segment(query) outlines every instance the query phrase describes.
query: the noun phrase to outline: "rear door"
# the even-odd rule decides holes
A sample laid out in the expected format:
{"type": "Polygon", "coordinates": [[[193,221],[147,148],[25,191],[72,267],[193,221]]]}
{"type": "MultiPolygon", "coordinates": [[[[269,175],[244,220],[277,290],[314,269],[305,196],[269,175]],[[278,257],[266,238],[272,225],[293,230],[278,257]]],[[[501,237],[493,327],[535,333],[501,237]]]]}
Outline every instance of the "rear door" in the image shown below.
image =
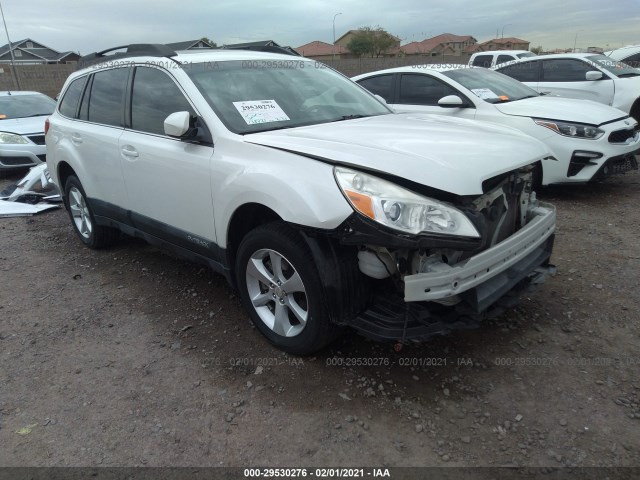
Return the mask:
{"type": "Polygon", "coordinates": [[[211,190],[210,169],[213,147],[191,143],[167,136],[164,132],[164,121],[171,113],[187,111],[196,116],[196,110],[183,91],[167,71],[156,67],[137,66],[134,72],[132,81],[129,111],[127,115],[127,127],[120,138],[119,152],[134,225],[150,234],[210,257],[214,245],[215,233],[211,190]]]}
{"type": "Polygon", "coordinates": [[[613,100],[614,92],[614,80],[604,72],[579,58],[564,58],[562,59],[548,59],[542,60],[542,68],[541,75],[537,90],[541,93],[547,92],[551,94],[569,98],[586,99],[610,105],[613,100]],[[601,71],[603,75],[602,80],[586,80],[586,73],[590,71],[601,71]]]}
{"type": "Polygon", "coordinates": [[[70,116],[73,110],[75,121],[65,123],[65,135],[70,151],[66,153],[72,158],[76,158],[74,166],[88,198],[93,202],[94,211],[98,214],[112,217],[113,207],[126,207],[127,201],[118,148],[118,142],[123,130],[124,100],[127,81],[131,69],[125,67],[99,71],[81,80],[77,80],[70,86],[61,102],[59,113],[70,116]],[[75,110],[66,105],[67,96],[73,93],[72,88],[76,89],[76,83],[81,81],[84,87],[79,98],[79,104],[75,110]]]}

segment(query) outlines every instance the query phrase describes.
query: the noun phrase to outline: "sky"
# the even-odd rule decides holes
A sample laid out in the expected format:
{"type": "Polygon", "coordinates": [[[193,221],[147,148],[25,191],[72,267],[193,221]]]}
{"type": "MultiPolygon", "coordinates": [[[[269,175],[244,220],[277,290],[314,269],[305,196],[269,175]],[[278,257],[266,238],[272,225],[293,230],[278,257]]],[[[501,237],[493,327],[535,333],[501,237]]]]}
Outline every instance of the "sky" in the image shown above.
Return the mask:
{"type": "MultiPolygon", "coordinates": [[[[640,44],[640,0],[477,0],[354,0],[332,1],[308,0],[247,0],[242,2],[193,0],[168,1],[164,0],[28,0],[0,0],[11,41],[28,38],[60,51],[73,51],[85,54],[131,43],[167,43],[208,37],[220,45],[270,39],[282,45],[297,47],[314,40],[333,43],[333,18],[337,38],[350,29],[366,26],[379,26],[400,38],[404,44],[444,33],[473,36],[480,42],[499,36],[521,38],[545,49],[564,48],[598,46],[609,50],[630,44],[640,44]]],[[[0,45],[6,42],[6,37],[0,26],[0,45]]]]}

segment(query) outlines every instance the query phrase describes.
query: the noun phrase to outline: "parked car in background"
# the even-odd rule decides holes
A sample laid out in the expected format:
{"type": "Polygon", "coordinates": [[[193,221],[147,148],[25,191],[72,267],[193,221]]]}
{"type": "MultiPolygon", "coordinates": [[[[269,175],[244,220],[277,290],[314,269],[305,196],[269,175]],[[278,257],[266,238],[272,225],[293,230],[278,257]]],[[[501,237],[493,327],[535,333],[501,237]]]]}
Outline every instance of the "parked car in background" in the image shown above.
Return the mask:
{"type": "Polygon", "coordinates": [[[373,72],[357,76],[352,79],[382,98],[398,112],[417,112],[432,113],[453,118],[464,118],[496,123],[515,128],[546,143],[554,154],[554,159],[543,161],[535,179],[535,184],[574,183],[602,179],[609,175],[638,168],[634,153],[640,149],[640,135],[637,122],[622,111],[596,102],[539,95],[535,90],[505,75],[491,70],[461,66],[418,65],[373,72]]]}
{"type": "Polygon", "coordinates": [[[29,91],[5,91],[0,93],[0,175],[9,171],[38,165],[46,161],[46,153],[44,129],[45,117],[50,115],[54,110],[56,104],[54,100],[41,93],[29,91]]]}
{"type": "Polygon", "coordinates": [[[601,54],[580,53],[550,55],[539,57],[522,59],[497,67],[496,70],[530,86],[540,93],[556,95],[565,97],[591,100],[618,108],[640,121],[640,70],[634,68],[601,54]]]}
{"type": "Polygon", "coordinates": [[[493,306],[504,307],[519,292],[545,279],[554,269],[549,263],[555,227],[555,208],[538,201],[531,189],[531,176],[536,164],[551,154],[545,144],[512,129],[460,119],[445,121],[430,115],[397,115],[371,94],[328,67],[298,56],[240,50],[177,53],[161,45],[137,45],[120,54],[97,53],[79,61],[87,66],[70,75],[63,88],[59,105],[47,123],[47,161],[52,178],[60,186],[73,228],[86,246],[97,249],[113,242],[121,230],[213,268],[234,284],[257,329],[279,348],[297,354],[311,353],[329,343],[342,326],[350,326],[375,339],[390,341],[424,340],[479,317],[493,306]]]}
{"type": "Polygon", "coordinates": [[[503,63],[529,57],[536,56],[534,53],[526,50],[498,50],[494,51],[477,52],[471,55],[468,65],[486,68],[494,67],[503,63]]]}
{"type": "Polygon", "coordinates": [[[604,55],[610,58],[624,63],[634,68],[640,68],[640,45],[634,45],[630,46],[626,46],[615,50],[604,52],[604,55]]]}

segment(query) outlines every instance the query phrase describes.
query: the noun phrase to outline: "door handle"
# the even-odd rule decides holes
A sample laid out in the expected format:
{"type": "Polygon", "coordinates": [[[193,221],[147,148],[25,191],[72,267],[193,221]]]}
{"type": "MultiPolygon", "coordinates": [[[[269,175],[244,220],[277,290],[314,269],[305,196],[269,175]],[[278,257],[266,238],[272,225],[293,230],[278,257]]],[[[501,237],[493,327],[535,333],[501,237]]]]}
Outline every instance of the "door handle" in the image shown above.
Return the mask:
{"type": "Polygon", "coordinates": [[[123,146],[121,150],[121,154],[125,157],[129,159],[134,159],[138,157],[139,155],[135,148],[129,145],[125,145],[127,146],[123,146]]]}
{"type": "Polygon", "coordinates": [[[75,133],[73,133],[71,137],[71,142],[76,145],[78,145],[82,143],[82,138],[79,134],[75,133]]]}

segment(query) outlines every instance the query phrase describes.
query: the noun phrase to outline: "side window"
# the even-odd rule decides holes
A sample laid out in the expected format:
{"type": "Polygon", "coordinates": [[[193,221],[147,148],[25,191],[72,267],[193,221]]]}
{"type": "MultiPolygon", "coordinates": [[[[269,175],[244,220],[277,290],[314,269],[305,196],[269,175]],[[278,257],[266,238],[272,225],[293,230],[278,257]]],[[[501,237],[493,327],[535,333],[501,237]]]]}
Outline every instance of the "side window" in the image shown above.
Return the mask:
{"type": "Polygon", "coordinates": [[[381,75],[365,79],[358,81],[359,84],[372,93],[379,95],[389,103],[393,103],[393,74],[389,74],[385,75],[381,75]]]}
{"type": "Polygon", "coordinates": [[[170,114],[181,111],[188,111],[192,115],[196,114],[182,92],[168,75],[162,71],[154,68],[136,67],[133,85],[131,108],[131,129],[139,131],[164,135],[164,121],[170,114]]]}
{"type": "Polygon", "coordinates": [[[76,116],[78,103],[80,99],[87,77],[85,76],[75,80],[70,84],[60,102],[59,108],[59,112],[66,117],[75,118],[76,116]]]}
{"type": "Polygon", "coordinates": [[[94,75],[89,101],[88,117],[88,121],[102,124],[116,126],[122,126],[123,99],[129,72],[129,68],[118,68],[99,72],[94,75]]]}
{"type": "Polygon", "coordinates": [[[498,69],[499,72],[521,82],[538,82],[539,61],[530,61],[506,66],[498,69]]]}
{"type": "Polygon", "coordinates": [[[509,61],[516,60],[514,59],[516,58],[511,55],[506,55],[502,54],[504,55],[499,55],[496,61],[496,65],[498,65],[509,61]]]}
{"type": "Polygon", "coordinates": [[[436,106],[441,98],[450,95],[460,95],[455,89],[435,78],[426,75],[416,74],[406,74],[401,76],[399,102],[401,104],[436,106]]]}
{"type": "Polygon", "coordinates": [[[493,58],[493,55],[479,55],[474,58],[472,65],[487,68],[491,67],[492,62],[493,58]]]}
{"type": "Polygon", "coordinates": [[[640,68],[640,53],[635,54],[623,60],[623,62],[632,67],[636,68],[640,68]]]}
{"type": "Polygon", "coordinates": [[[543,61],[543,69],[541,81],[552,82],[569,82],[586,81],[586,72],[593,70],[595,70],[595,68],[582,61],[573,59],[552,59],[543,61]]]}

